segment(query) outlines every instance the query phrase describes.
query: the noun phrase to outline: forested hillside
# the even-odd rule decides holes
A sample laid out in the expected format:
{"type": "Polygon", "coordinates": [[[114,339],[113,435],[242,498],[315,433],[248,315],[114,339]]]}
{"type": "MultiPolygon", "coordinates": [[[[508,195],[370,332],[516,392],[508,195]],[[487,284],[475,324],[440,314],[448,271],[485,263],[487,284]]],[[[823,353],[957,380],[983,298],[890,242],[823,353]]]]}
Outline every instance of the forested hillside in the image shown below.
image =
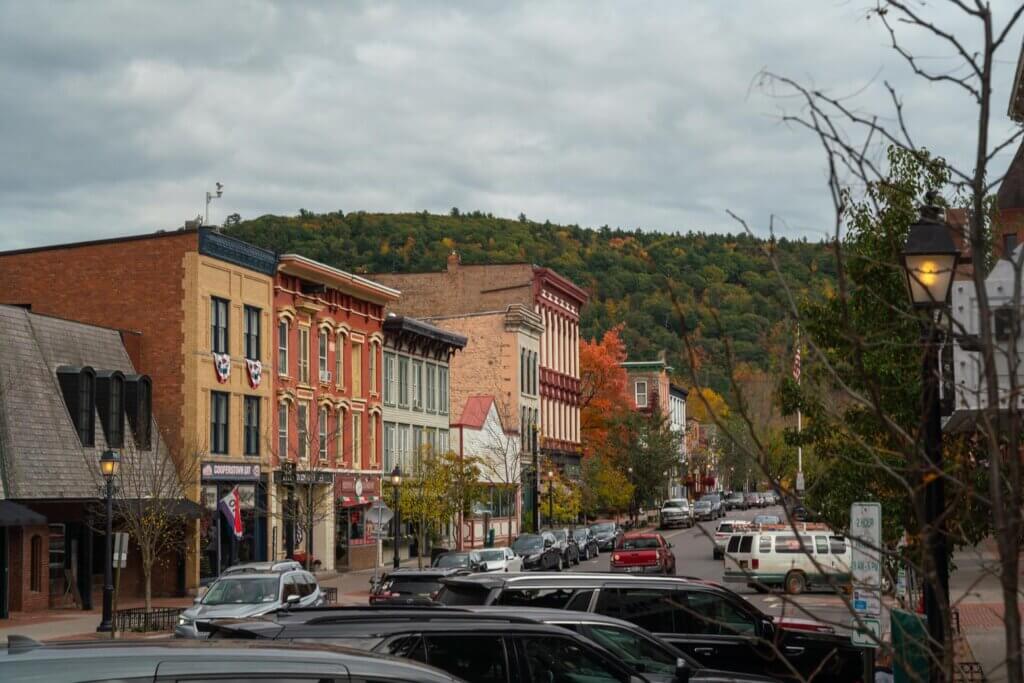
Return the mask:
{"type": "MultiPolygon", "coordinates": [[[[424,213],[374,214],[364,212],[315,214],[303,210],[297,217],[266,216],[241,222],[235,215],[226,222],[226,231],[249,242],[282,252],[291,251],[357,273],[442,270],[449,252],[456,249],[466,264],[526,261],[554,268],[586,289],[593,296],[582,317],[582,333],[594,339],[616,324],[625,324],[622,333],[631,359],[651,359],[663,348],[683,379],[690,370],[682,358],[681,321],[670,296],[671,287],[681,305],[686,325],[700,346],[700,381],[721,389],[726,382],[723,339],[728,339],[737,360],[767,371],[784,360],[788,335],[772,334],[787,331],[780,283],[765,252],[766,243],[748,236],[697,233],[673,234],[538,223],[521,216],[518,220],[497,218],[477,212],[465,214],[454,208],[449,216],[424,213]]],[[[803,241],[779,240],[773,245],[786,281],[796,296],[823,294],[831,284],[834,265],[823,245],[803,241]]]]}

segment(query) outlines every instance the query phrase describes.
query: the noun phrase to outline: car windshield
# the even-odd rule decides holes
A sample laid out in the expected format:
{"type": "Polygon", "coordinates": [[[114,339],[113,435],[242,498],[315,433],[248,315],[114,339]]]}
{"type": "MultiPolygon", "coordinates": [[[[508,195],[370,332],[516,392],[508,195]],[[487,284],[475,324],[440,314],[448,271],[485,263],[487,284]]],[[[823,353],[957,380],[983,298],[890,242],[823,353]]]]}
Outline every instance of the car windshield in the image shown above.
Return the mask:
{"type": "Polygon", "coordinates": [[[448,553],[439,556],[436,560],[434,566],[440,568],[449,568],[468,567],[470,560],[469,554],[461,553],[448,553]]]}
{"type": "Polygon", "coordinates": [[[659,541],[655,538],[628,538],[623,540],[622,545],[622,550],[636,550],[657,549],[659,546],[659,541]]]}
{"type": "Polygon", "coordinates": [[[710,501],[706,500],[701,500],[696,503],[695,502],[695,507],[709,507],[713,504],[710,501]]]}
{"type": "Polygon", "coordinates": [[[589,634],[593,640],[620,657],[637,670],[649,673],[662,674],[673,674],[676,668],[677,658],[676,654],[657,644],[618,626],[602,625],[592,625],[589,630],[589,634]]]}
{"type": "Polygon", "coordinates": [[[573,533],[574,538],[578,540],[585,540],[588,535],[587,529],[576,529],[573,533]]]}
{"type": "Polygon", "coordinates": [[[521,554],[524,552],[529,551],[539,550],[543,548],[543,542],[542,537],[533,535],[529,536],[522,536],[516,539],[512,546],[513,550],[521,554]]]}
{"type": "Polygon", "coordinates": [[[256,604],[273,602],[278,599],[279,578],[273,577],[247,578],[249,577],[226,577],[214,583],[204,597],[202,604],[207,605],[244,604],[256,604]]]}
{"type": "Polygon", "coordinates": [[[668,500],[664,502],[663,508],[685,508],[688,504],[686,500],[668,500]]]}
{"type": "Polygon", "coordinates": [[[614,523],[603,523],[599,524],[594,524],[591,528],[594,533],[610,533],[614,531],[615,527],[614,523]]]}
{"type": "Polygon", "coordinates": [[[505,557],[504,550],[484,550],[479,553],[482,560],[487,562],[494,561],[502,561],[505,557]]]}
{"type": "Polygon", "coordinates": [[[567,540],[567,532],[564,530],[556,530],[551,532],[557,541],[561,542],[567,540]]]}
{"type": "Polygon", "coordinates": [[[718,528],[718,532],[723,533],[732,533],[733,529],[733,523],[721,523],[718,528]]]}

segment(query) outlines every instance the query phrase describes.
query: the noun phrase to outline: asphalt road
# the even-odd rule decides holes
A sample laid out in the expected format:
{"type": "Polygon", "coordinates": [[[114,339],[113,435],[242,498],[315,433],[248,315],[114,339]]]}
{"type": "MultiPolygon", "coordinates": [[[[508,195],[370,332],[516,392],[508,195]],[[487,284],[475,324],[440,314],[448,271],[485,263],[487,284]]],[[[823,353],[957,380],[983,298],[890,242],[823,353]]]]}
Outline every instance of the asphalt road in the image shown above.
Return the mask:
{"type": "MultiPolygon", "coordinates": [[[[794,596],[785,596],[780,593],[760,594],[740,584],[727,584],[729,588],[740,594],[767,614],[775,616],[784,613],[789,616],[817,619],[841,627],[850,623],[851,618],[842,597],[826,592],[817,592],[794,596]]],[[[713,559],[711,538],[719,520],[712,522],[703,522],[690,529],[673,529],[659,532],[672,544],[676,560],[676,573],[680,576],[690,576],[717,582],[723,582],[724,561],[713,559]]],[[[596,558],[583,562],[571,571],[608,571],[610,554],[606,552],[596,558]]],[[[780,506],[743,511],[730,511],[724,519],[751,519],[758,514],[772,514],[783,516],[780,506]]]]}

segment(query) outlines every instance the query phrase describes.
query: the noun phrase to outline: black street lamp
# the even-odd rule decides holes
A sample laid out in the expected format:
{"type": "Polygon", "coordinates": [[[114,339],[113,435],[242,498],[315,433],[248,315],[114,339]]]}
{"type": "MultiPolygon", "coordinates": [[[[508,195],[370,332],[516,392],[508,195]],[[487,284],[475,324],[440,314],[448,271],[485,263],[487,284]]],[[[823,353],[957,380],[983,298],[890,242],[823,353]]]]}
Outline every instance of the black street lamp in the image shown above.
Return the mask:
{"type": "Polygon", "coordinates": [[[399,541],[400,531],[400,513],[399,509],[400,499],[400,487],[402,479],[402,474],[399,466],[397,464],[391,473],[391,482],[393,489],[393,497],[394,513],[393,517],[394,531],[394,538],[393,569],[400,569],[399,541]]]}
{"type": "Polygon", "coordinates": [[[112,631],[113,577],[112,556],[113,550],[112,546],[113,496],[114,480],[118,473],[120,461],[120,455],[111,449],[103,452],[100,459],[100,471],[105,481],[106,511],[106,524],[104,570],[103,604],[101,622],[97,628],[97,632],[108,632],[112,631]]]}
{"type": "Polygon", "coordinates": [[[635,521],[634,516],[634,511],[636,504],[636,489],[633,480],[633,474],[634,470],[632,466],[627,466],[627,476],[629,482],[633,487],[629,504],[629,517],[631,523],[635,521]]]}
{"type": "MultiPolygon", "coordinates": [[[[941,415],[939,397],[939,335],[933,318],[923,324],[922,341],[925,347],[922,371],[922,415],[924,426],[923,437],[927,471],[924,484],[924,515],[926,551],[930,556],[935,579],[923,581],[924,605],[930,639],[940,662],[945,636],[943,605],[948,605],[948,559],[946,535],[943,517],[945,507],[944,492],[941,415]]],[[[925,199],[927,205],[921,207],[919,220],[911,226],[901,257],[911,300],[915,308],[934,314],[940,312],[946,305],[959,255],[948,228],[941,218],[941,208],[933,205],[933,196],[930,192],[925,199]]]]}
{"type": "Polygon", "coordinates": [[[547,474],[549,482],[548,488],[549,510],[549,526],[554,527],[553,506],[553,492],[554,470],[548,470],[547,474]]]}

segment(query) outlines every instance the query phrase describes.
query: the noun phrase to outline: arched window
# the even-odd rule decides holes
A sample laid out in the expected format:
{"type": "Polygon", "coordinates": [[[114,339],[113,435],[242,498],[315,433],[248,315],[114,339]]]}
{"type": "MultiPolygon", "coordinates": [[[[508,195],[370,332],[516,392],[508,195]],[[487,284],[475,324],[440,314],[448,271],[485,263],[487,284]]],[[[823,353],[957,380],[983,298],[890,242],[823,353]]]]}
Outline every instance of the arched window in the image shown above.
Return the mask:
{"type": "Polygon", "coordinates": [[[41,592],[42,588],[42,538],[38,535],[34,535],[31,540],[30,545],[30,590],[34,592],[41,592]]]}
{"type": "Polygon", "coordinates": [[[121,371],[99,371],[96,376],[96,395],[100,417],[108,446],[114,448],[123,447],[123,438],[125,414],[125,379],[121,371]]]}

